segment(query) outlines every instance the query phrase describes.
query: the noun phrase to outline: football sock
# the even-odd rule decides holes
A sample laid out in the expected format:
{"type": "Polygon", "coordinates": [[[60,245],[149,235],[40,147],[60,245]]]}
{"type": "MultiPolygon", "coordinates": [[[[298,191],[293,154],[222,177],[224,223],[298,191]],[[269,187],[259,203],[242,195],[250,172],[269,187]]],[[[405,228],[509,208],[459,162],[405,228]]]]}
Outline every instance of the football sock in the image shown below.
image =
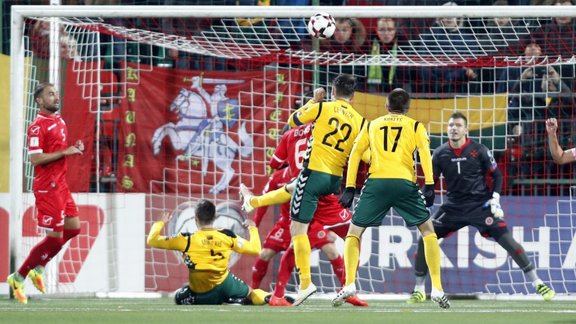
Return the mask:
{"type": "Polygon", "coordinates": [[[18,270],[18,272],[23,278],[27,277],[29,271],[39,265],[45,266],[60,250],[64,243],[63,238],[46,236],[43,240],[33,247],[28,256],[24,262],[18,270]]]}
{"type": "Polygon", "coordinates": [[[344,284],[346,280],[345,273],[345,267],[343,258],[339,255],[336,259],[330,260],[332,267],[334,273],[342,285],[344,284]]]}
{"type": "Polygon", "coordinates": [[[250,204],[255,208],[286,203],[290,201],[291,195],[284,187],[278,189],[268,192],[260,196],[253,196],[250,201],[250,204]]]}
{"type": "Polygon", "coordinates": [[[424,247],[426,262],[428,266],[431,280],[432,286],[433,287],[440,291],[443,291],[441,280],[440,263],[440,250],[436,233],[433,233],[423,237],[424,247]]]}
{"type": "Polygon", "coordinates": [[[81,233],[81,229],[77,228],[79,229],[64,229],[63,235],[64,243],[64,244],[81,233]]]}
{"type": "Polygon", "coordinates": [[[425,256],[423,239],[421,237],[418,242],[417,253],[416,252],[415,265],[415,274],[417,278],[420,277],[426,278],[428,271],[428,267],[426,263],[426,259],[425,256]]]}
{"type": "Polygon", "coordinates": [[[269,261],[262,260],[261,258],[258,258],[256,262],[252,268],[252,280],[251,287],[255,289],[259,287],[263,278],[266,275],[269,263],[269,261]]]}
{"type": "Polygon", "coordinates": [[[347,234],[345,241],[344,253],[345,273],[346,278],[345,287],[355,282],[357,269],[359,261],[359,256],[360,252],[359,249],[360,243],[360,239],[357,235],[347,234]]]}
{"type": "Polygon", "coordinates": [[[300,289],[306,289],[311,282],[310,263],[311,248],[309,240],[307,234],[300,234],[296,235],[292,238],[294,249],[295,259],[295,263],[297,267],[299,272],[300,284],[300,289]]]}
{"type": "Polygon", "coordinates": [[[270,294],[260,289],[254,289],[249,296],[249,298],[255,306],[256,305],[262,305],[266,303],[265,300],[266,296],[267,296],[270,294]]]}
{"type": "Polygon", "coordinates": [[[535,270],[534,269],[525,273],[526,278],[527,276],[528,281],[532,282],[535,287],[538,284],[544,283],[538,277],[535,270]]]}
{"type": "Polygon", "coordinates": [[[425,292],[425,284],[426,276],[416,276],[416,282],[414,290],[417,291],[425,292]]]}
{"type": "Polygon", "coordinates": [[[277,277],[276,284],[274,292],[274,296],[279,297],[283,297],[285,293],[285,287],[290,278],[295,266],[294,250],[290,247],[283,255],[281,259],[277,277]]]}
{"type": "Polygon", "coordinates": [[[504,234],[498,238],[497,243],[505,249],[515,262],[525,274],[535,269],[534,265],[528,258],[522,246],[512,237],[510,232],[504,234]]]}

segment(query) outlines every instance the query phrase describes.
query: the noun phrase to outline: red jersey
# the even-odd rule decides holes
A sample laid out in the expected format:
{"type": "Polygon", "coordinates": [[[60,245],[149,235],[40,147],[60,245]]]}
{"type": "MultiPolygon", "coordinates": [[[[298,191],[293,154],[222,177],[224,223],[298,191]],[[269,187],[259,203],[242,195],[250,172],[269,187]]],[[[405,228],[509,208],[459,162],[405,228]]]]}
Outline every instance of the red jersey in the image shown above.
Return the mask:
{"type": "MultiPolygon", "coordinates": [[[[37,117],[29,127],[27,132],[28,140],[28,155],[40,153],[50,153],[66,149],[68,147],[67,142],[67,128],[65,123],[59,114],[48,115],[39,113],[37,117]]],[[[41,165],[37,165],[34,170],[35,174],[33,186],[33,190],[45,190],[53,188],[57,185],[60,187],[67,187],[66,180],[66,175],[67,167],[66,158],[62,158],[55,161],[41,165]]]]}
{"type": "MultiPolygon", "coordinates": [[[[270,176],[268,181],[262,193],[263,194],[284,187],[292,178],[289,168],[284,168],[276,171],[270,176]]],[[[281,205],[280,208],[279,218],[277,223],[281,223],[290,224],[290,203],[288,202],[281,205]]],[[[267,210],[267,206],[263,207],[257,208],[256,212],[254,216],[254,221],[256,224],[258,226],[267,210]]]]}
{"type": "Polygon", "coordinates": [[[272,157],[271,158],[269,163],[272,168],[277,169],[283,165],[288,163],[292,177],[297,177],[302,168],[305,155],[308,146],[308,142],[312,132],[312,124],[307,124],[288,130],[283,136],[272,157]]]}

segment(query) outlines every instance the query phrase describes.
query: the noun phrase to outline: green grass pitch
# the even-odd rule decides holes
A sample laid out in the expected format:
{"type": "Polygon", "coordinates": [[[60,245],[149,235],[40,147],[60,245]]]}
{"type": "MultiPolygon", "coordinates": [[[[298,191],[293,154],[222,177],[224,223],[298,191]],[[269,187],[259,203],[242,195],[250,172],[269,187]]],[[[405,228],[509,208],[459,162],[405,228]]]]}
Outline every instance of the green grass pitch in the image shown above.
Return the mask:
{"type": "Polygon", "coordinates": [[[55,323],[61,324],[104,323],[140,324],[151,323],[190,323],[199,324],[222,323],[268,323],[272,324],[287,323],[305,324],[310,323],[332,324],[337,323],[359,324],[370,323],[438,323],[442,324],[455,323],[469,324],[476,323],[488,324],[495,323],[521,323],[525,324],[540,323],[554,323],[559,324],[576,323],[576,301],[507,301],[485,300],[451,300],[452,307],[448,310],[442,310],[431,301],[411,306],[402,301],[383,301],[369,300],[370,306],[365,308],[358,308],[347,305],[337,308],[332,307],[329,300],[321,299],[312,299],[298,307],[287,308],[283,307],[224,305],[220,306],[176,306],[170,298],[144,299],[65,298],[31,298],[28,305],[22,305],[3,296],[0,300],[0,323],[38,323],[42,324],[55,323]]]}

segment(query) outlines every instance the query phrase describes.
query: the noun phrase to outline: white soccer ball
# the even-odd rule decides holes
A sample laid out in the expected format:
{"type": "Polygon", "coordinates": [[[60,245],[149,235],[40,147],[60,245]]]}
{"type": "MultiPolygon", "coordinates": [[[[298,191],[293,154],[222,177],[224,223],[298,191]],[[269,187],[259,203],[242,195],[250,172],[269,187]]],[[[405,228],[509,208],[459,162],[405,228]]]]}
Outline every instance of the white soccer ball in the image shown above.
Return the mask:
{"type": "Polygon", "coordinates": [[[325,12],[317,13],[310,17],[307,27],[309,34],[314,37],[323,39],[331,37],[334,33],[336,28],[336,24],[334,18],[329,14],[325,12]]]}

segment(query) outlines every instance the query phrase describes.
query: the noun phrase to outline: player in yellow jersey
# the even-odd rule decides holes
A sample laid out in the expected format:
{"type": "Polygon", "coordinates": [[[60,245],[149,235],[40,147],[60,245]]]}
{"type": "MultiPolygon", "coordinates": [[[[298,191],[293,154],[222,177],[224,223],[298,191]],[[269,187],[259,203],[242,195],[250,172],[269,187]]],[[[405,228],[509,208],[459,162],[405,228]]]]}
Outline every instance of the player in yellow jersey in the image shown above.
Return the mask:
{"type": "Polygon", "coordinates": [[[167,237],[160,235],[165,223],[169,221],[172,215],[171,213],[164,213],[159,221],[155,222],[151,228],[146,243],[152,247],[180,251],[189,271],[189,283],[175,293],[175,303],[181,305],[191,305],[195,304],[216,305],[248,298],[252,304],[259,305],[265,304],[269,294],[259,289],[252,289],[240,279],[229,271],[229,259],[232,252],[257,256],[261,249],[261,245],[258,230],[250,220],[247,225],[250,235],[249,241],[235,235],[232,231],[225,229],[216,229],[212,227],[216,217],[216,212],[214,204],[207,200],[202,199],[197,202],[195,213],[195,219],[198,230],[194,234],[180,233],[173,237],[167,237]]]}
{"type": "Polygon", "coordinates": [[[432,161],[429,146],[429,139],[424,125],[406,115],[410,106],[410,95],[402,89],[398,88],[390,92],[387,99],[387,108],[389,113],[370,122],[356,139],[351,153],[347,172],[346,189],[340,200],[343,206],[349,207],[354,197],[357,170],[361,157],[366,150],[370,150],[371,160],[368,179],[365,183],[358,203],[355,210],[345,243],[344,257],[345,261],[346,282],[344,286],[333,300],[333,306],[341,306],[346,298],[356,293],[355,281],[359,258],[359,247],[362,235],[367,227],[379,226],[389,209],[393,207],[396,212],[402,216],[408,226],[417,226],[421,233],[424,241],[426,262],[430,270],[432,285],[432,299],[443,308],[448,308],[450,305],[442,287],[440,275],[440,251],[436,234],[427,207],[433,205],[434,199],[432,161]],[[414,153],[418,149],[426,186],[432,187],[427,197],[423,197],[416,183],[414,153]]]}
{"type": "Polygon", "coordinates": [[[297,306],[316,292],[316,286],[311,282],[310,265],[311,246],[307,235],[308,227],[316,210],[319,197],[339,192],[343,171],[353,144],[354,140],[364,125],[365,120],[351,105],[355,90],[356,81],[352,75],[342,74],[335,78],[332,84],[332,96],[334,100],[330,102],[323,102],[325,91],[322,87],[315,90],[313,99],[290,116],[288,122],[291,127],[296,127],[311,122],[313,123],[312,135],[309,141],[302,169],[296,181],[295,189],[292,194],[290,211],[292,220],[291,227],[292,242],[294,246],[295,260],[299,273],[300,285],[296,299],[293,305],[297,306]]]}

